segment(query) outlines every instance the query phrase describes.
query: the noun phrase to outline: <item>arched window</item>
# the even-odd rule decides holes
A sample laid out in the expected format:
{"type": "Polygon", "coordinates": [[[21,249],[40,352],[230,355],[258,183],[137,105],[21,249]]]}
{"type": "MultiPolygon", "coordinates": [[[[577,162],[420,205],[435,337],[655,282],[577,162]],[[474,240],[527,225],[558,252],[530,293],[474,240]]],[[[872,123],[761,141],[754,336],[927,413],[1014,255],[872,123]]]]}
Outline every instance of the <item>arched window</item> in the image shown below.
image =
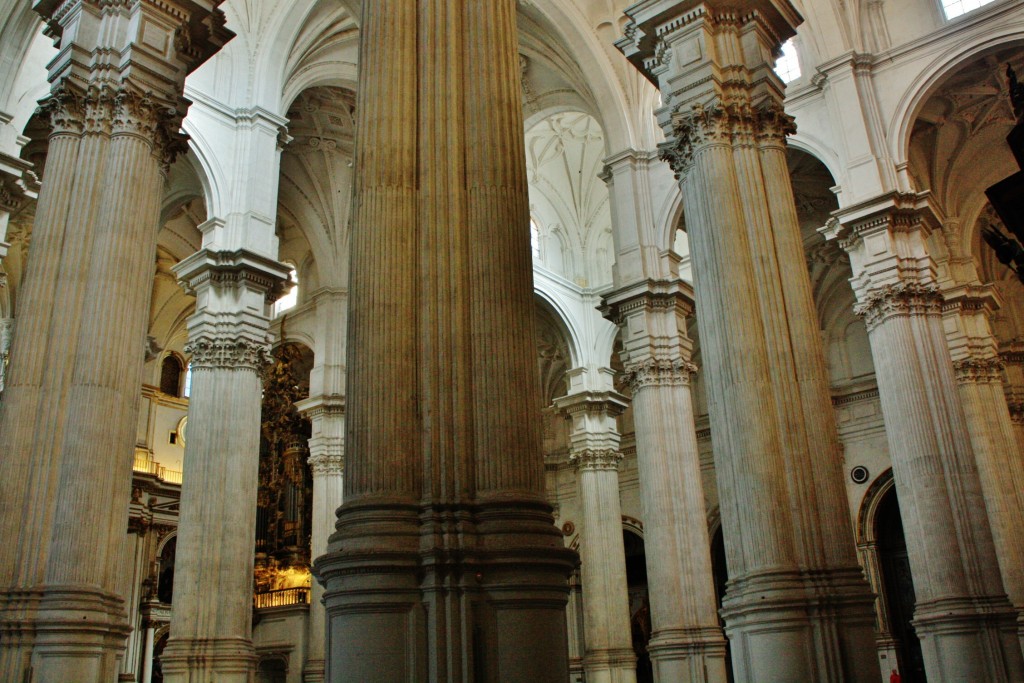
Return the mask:
{"type": "Polygon", "coordinates": [[[947,19],[951,19],[967,13],[993,1],[994,0],[942,0],[943,10],[947,19]]]}
{"type": "Polygon", "coordinates": [[[798,79],[801,75],[801,71],[797,51],[792,38],[782,45],[781,56],[777,59],[775,67],[776,72],[784,83],[788,83],[798,79]]]}
{"type": "Polygon", "coordinates": [[[166,394],[174,396],[180,396],[182,375],[183,367],[181,361],[174,355],[172,354],[165,357],[162,361],[160,383],[160,391],[166,394]]]}
{"type": "Polygon", "coordinates": [[[192,379],[192,370],[191,363],[189,363],[187,370],[185,374],[184,390],[182,396],[186,398],[190,398],[192,379]]]}

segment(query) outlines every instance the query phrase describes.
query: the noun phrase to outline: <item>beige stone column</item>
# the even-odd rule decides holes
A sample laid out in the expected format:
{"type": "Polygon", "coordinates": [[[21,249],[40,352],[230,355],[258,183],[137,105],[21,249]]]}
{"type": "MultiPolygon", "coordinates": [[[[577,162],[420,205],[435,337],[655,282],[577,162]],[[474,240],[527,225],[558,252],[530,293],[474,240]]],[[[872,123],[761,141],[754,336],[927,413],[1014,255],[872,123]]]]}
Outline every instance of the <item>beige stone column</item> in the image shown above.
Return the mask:
{"type": "Polygon", "coordinates": [[[657,682],[726,682],[726,645],[718,620],[704,498],[690,387],[695,367],[690,363],[691,343],[685,332],[685,319],[693,310],[692,290],[679,280],[643,283],[607,296],[606,315],[620,325],[624,364],[632,392],[641,501],[644,516],[645,544],[653,633],[648,647],[657,682]]]}
{"type": "MultiPolygon", "coordinates": [[[[297,407],[311,422],[312,434],[309,440],[309,455],[308,462],[313,474],[312,526],[311,531],[311,558],[316,558],[326,553],[328,538],[333,531],[337,508],[343,503],[345,403],[343,395],[315,396],[299,403],[297,407]]],[[[323,603],[323,586],[315,580],[311,587],[306,660],[303,671],[303,680],[307,683],[323,681],[326,637],[325,613],[323,603]]]]}
{"type": "Polygon", "coordinates": [[[842,456],[830,404],[827,372],[785,159],[785,137],[793,131],[792,119],[782,111],[782,84],[772,69],[772,56],[801,20],[788,0],[763,0],[745,5],[751,11],[738,13],[731,2],[665,2],[639,4],[630,10],[632,21],[619,47],[661,87],[665,106],[657,113],[668,138],[661,151],[681,182],[694,272],[716,468],[730,578],[723,606],[737,680],[805,681],[874,681],[879,678],[873,632],[873,598],[856,557],[842,477],[842,456]],[[785,659],[772,655],[781,651],[794,653],[785,659]]]}
{"type": "Polygon", "coordinates": [[[636,658],[632,646],[623,539],[618,469],[622,457],[616,419],[627,406],[623,397],[613,392],[585,392],[556,399],[555,404],[570,422],[570,461],[577,469],[578,493],[582,515],[580,551],[584,616],[584,670],[588,683],[627,683],[636,681],[636,658]]]}
{"type": "Polygon", "coordinates": [[[958,387],[942,318],[943,299],[935,280],[935,267],[925,242],[937,221],[925,195],[893,194],[841,210],[825,230],[830,238],[837,239],[850,255],[859,313],[865,317],[872,350],[917,601],[913,625],[921,641],[929,681],[1022,680],[1024,671],[1016,624],[1016,612],[1006,598],[980,474],[962,394],[985,393],[985,411],[997,409],[987,380],[958,387]]]}
{"type": "Polygon", "coordinates": [[[288,266],[247,251],[217,252],[204,249],[180,262],[174,269],[182,285],[197,298],[197,312],[188,320],[192,378],[174,577],[174,598],[170,637],[162,657],[165,682],[250,683],[256,662],[251,639],[254,549],[262,382],[261,372],[269,357],[267,306],[276,298],[290,271],[288,266]]]}
{"type": "Polygon", "coordinates": [[[1024,453],[1024,339],[1015,339],[999,345],[999,354],[1003,364],[1003,380],[1004,392],[1019,449],[1024,453]]]}
{"type": "Polygon", "coordinates": [[[26,275],[19,295],[19,333],[11,353],[11,371],[0,416],[0,537],[5,539],[0,556],[0,680],[23,680],[30,666],[34,680],[110,681],[117,676],[117,662],[126,634],[124,597],[117,593],[121,543],[125,535],[139,386],[141,382],[152,266],[166,166],[185,145],[179,127],[188,103],[181,96],[185,76],[229,39],[215,1],[182,3],[139,0],[116,3],[38,1],[34,5],[60,46],[59,56],[50,63],[51,94],[43,108],[52,124],[45,179],[40,190],[26,275]]]}
{"type": "Polygon", "coordinates": [[[564,683],[568,675],[565,613],[567,578],[576,558],[564,545],[545,500],[540,438],[540,406],[533,333],[532,270],[514,0],[384,0],[364,6],[355,159],[357,171],[350,284],[345,497],[327,553],[316,561],[315,571],[325,586],[328,638],[326,677],[332,681],[527,681],[564,683]]]}

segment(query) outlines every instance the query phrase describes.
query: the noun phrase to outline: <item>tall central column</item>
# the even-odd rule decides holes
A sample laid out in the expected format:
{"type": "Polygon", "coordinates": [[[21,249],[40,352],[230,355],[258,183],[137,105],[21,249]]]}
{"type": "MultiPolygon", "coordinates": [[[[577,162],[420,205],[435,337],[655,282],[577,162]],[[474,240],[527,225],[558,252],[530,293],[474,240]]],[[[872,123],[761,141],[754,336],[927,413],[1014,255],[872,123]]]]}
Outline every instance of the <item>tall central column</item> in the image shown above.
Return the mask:
{"type": "Polygon", "coordinates": [[[326,676],[330,681],[565,681],[568,675],[564,608],[575,555],[565,548],[544,498],[538,387],[534,351],[531,261],[514,0],[383,0],[363,5],[356,157],[358,172],[350,286],[345,499],[327,552],[314,567],[325,588],[328,641],[326,676]]]}
{"type": "Polygon", "coordinates": [[[697,311],[709,391],[709,408],[730,580],[722,610],[732,643],[734,670],[738,680],[805,681],[876,681],[879,675],[874,649],[872,596],[856,558],[842,475],[842,458],[832,412],[826,367],[785,157],[785,140],[794,124],[782,109],[783,85],[772,69],[772,56],[801,20],[789,0],[682,0],[635,4],[621,49],[662,88],[665,106],[657,112],[668,139],[661,151],[681,182],[695,276],[697,311]]]}

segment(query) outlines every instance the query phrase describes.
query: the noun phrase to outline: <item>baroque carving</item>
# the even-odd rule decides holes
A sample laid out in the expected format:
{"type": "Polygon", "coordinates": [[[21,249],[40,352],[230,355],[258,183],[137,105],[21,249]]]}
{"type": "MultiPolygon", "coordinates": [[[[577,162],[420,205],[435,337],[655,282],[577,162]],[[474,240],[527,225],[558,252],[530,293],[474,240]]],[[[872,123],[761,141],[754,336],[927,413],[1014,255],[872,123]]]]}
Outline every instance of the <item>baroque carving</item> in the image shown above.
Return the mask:
{"type": "Polygon", "coordinates": [[[854,310],[856,314],[863,317],[869,331],[886,320],[898,316],[921,315],[936,315],[941,314],[943,298],[937,285],[912,282],[898,282],[870,292],[863,301],[855,306],[854,310]]]}
{"type": "Polygon", "coordinates": [[[191,363],[193,369],[226,369],[233,370],[242,369],[261,372],[269,361],[269,344],[245,339],[217,339],[201,338],[187,343],[185,350],[192,358],[191,363]]]}
{"type": "Polygon", "coordinates": [[[687,386],[697,371],[697,366],[682,359],[648,359],[637,363],[632,363],[626,366],[625,377],[634,394],[643,388],[651,386],[687,386]]]}
{"type": "Polygon", "coordinates": [[[794,118],[784,112],[781,103],[772,100],[756,107],[746,102],[716,103],[707,107],[697,104],[688,111],[676,111],[672,117],[672,134],[668,141],[659,145],[660,157],[670,165],[677,179],[681,179],[688,171],[694,160],[696,152],[702,148],[714,144],[740,145],[769,144],[782,144],[786,136],[796,133],[794,118]]]}
{"type": "Polygon", "coordinates": [[[612,449],[584,449],[572,453],[569,459],[569,463],[577,469],[588,470],[617,470],[620,462],[623,458],[623,454],[620,451],[612,449]]]}

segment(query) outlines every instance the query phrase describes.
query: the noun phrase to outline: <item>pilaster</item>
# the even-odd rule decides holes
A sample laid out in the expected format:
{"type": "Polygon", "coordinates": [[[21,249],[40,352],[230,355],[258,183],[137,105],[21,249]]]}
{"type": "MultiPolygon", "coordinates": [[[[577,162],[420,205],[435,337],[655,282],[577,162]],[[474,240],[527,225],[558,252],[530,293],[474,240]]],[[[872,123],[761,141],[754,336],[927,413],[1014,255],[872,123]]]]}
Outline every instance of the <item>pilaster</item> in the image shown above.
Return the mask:
{"type": "Polygon", "coordinates": [[[625,398],[611,391],[599,392],[592,391],[558,398],[554,403],[570,423],[570,463],[576,467],[579,496],[583,519],[580,548],[584,614],[584,669],[588,681],[599,683],[627,683],[636,681],[636,658],[632,648],[620,501],[618,468],[623,456],[619,449],[617,418],[627,406],[625,398]]]}
{"type": "Polygon", "coordinates": [[[126,518],[137,406],[161,197],[167,167],[186,144],[179,126],[189,104],[182,96],[185,77],[231,37],[215,0],[181,2],[142,0],[111,3],[88,0],[41,0],[33,4],[60,50],[49,66],[50,94],[41,107],[51,126],[46,175],[40,189],[27,268],[18,303],[19,332],[11,351],[11,368],[0,413],[0,451],[11,456],[0,461],[0,538],[7,539],[0,553],[0,679],[21,681],[30,667],[36,680],[113,681],[127,631],[124,600],[117,586],[126,518]]]}
{"type": "MultiPolygon", "coordinates": [[[[977,458],[976,442],[988,449],[982,415],[977,415],[977,431],[972,435],[967,414],[974,402],[970,395],[983,391],[991,401],[990,380],[994,375],[991,361],[969,355],[970,343],[956,344],[960,369],[959,385],[941,315],[946,302],[935,279],[935,265],[925,240],[942,221],[925,194],[891,194],[841,210],[823,231],[850,253],[858,312],[866,320],[872,349],[917,600],[913,625],[921,641],[929,680],[954,681],[989,678],[1013,680],[1024,676],[1016,626],[1017,614],[1006,597],[985,500],[1004,506],[1007,501],[996,484],[983,494],[984,469],[990,466],[977,458]]],[[[978,303],[978,297],[952,292],[949,305],[971,308],[978,303]]]]}
{"type": "Polygon", "coordinates": [[[249,683],[256,661],[251,640],[252,591],[262,383],[261,373],[269,358],[268,307],[279,295],[290,271],[288,266],[247,251],[217,252],[205,249],[181,261],[174,269],[183,287],[197,297],[197,311],[188,321],[189,341],[185,351],[191,355],[192,387],[175,565],[173,614],[170,639],[162,657],[164,680],[176,683],[200,679],[212,683],[249,683]],[[225,495],[225,482],[231,482],[231,495],[225,495]]]}
{"type": "Polygon", "coordinates": [[[632,391],[641,500],[645,527],[645,540],[653,633],[648,648],[657,681],[720,682],[726,681],[726,645],[718,621],[699,456],[689,382],[697,368],[690,362],[692,343],[685,333],[685,318],[694,311],[692,290],[682,281],[651,281],[619,290],[607,296],[603,313],[620,328],[626,376],[632,391]]]}
{"type": "Polygon", "coordinates": [[[786,137],[795,131],[793,120],[782,110],[783,85],[773,70],[774,56],[802,19],[788,0],[762,0],[741,4],[717,0],[672,2],[665,0],[638,3],[627,11],[630,21],[617,47],[662,91],[663,106],[655,113],[667,136],[660,149],[681,184],[697,294],[696,305],[709,391],[709,407],[730,581],[722,607],[737,679],[873,681],[879,677],[874,651],[872,597],[856,558],[842,478],[842,455],[832,414],[822,408],[830,403],[827,371],[785,156],[786,137]],[[769,655],[783,649],[802,654],[782,660],[769,655]]]}

